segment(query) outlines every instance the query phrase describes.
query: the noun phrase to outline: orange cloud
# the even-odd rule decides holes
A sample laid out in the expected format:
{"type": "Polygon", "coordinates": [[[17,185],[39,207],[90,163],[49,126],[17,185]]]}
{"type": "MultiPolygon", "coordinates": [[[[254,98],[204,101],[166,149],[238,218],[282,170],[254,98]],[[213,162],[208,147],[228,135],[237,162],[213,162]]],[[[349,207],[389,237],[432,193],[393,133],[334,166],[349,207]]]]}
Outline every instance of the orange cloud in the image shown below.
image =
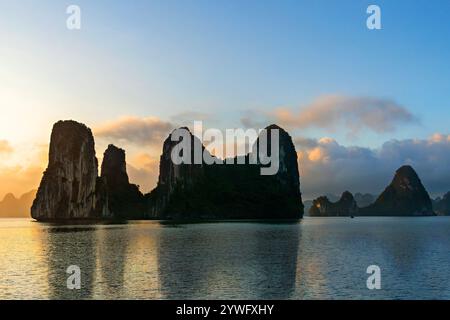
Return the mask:
{"type": "Polygon", "coordinates": [[[308,154],[308,159],[311,161],[316,162],[322,160],[324,157],[324,150],[319,147],[317,147],[307,152],[308,154]]]}
{"type": "Polygon", "coordinates": [[[131,182],[140,186],[141,191],[145,192],[149,192],[156,186],[159,175],[159,157],[153,157],[146,153],[139,153],[132,157],[127,166],[129,177],[131,182]]]}
{"type": "Polygon", "coordinates": [[[167,122],[155,117],[147,117],[141,118],[133,116],[124,116],[116,120],[97,125],[93,131],[96,137],[112,140],[121,143],[126,143],[149,146],[150,145],[161,145],[170,132],[174,128],[173,124],[167,122]]]}
{"type": "Polygon", "coordinates": [[[432,143],[438,143],[447,141],[450,142],[450,135],[440,134],[441,133],[436,133],[430,137],[429,142],[432,143]]]}
{"type": "Polygon", "coordinates": [[[13,152],[13,149],[11,145],[10,145],[8,141],[4,140],[0,140],[0,153],[9,153],[13,152]]]}
{"type": "Polygon", "coordinates": [[[318,98],[310,104],[301,109],[299,113],[296,114],[287,109],[278,109],[273,112],[273,116],[281,123],[286,126],[303,128],[310,127],[318,127],[328,129],[334,129],[339,125],[343,124],[352,131],[357,132],[363,128],[366,128],[379,133],[394,131],[399,124],[417,122],[417,119],[405,108],[394,101],[385,99],[370,97],[351,97],[336,95],[327,95],[318,98]]]}
{"type": "Polygon", "coordinates": [[[303,107],[297,112],[287,108],[279,108],[272,111],[262,113],[257,111],[247,115],[241,119],[242,124],[247,127],[259,127],[260,123],[274,122],[282,126],[289,128],[318,128],[333,132],[339,130],[343,130],[353,135],[364,129],[368,129],[377,133],[383,133],[395,131],[399,125],[405,124],[418,123],[418,119],[403,106],[392,100],[373,97],[358,97],[338,95],[325,95],[319,97],[309,104],[303,107]],[[265,120],[257,119],[259,118],[265,118],[265,120]]]}

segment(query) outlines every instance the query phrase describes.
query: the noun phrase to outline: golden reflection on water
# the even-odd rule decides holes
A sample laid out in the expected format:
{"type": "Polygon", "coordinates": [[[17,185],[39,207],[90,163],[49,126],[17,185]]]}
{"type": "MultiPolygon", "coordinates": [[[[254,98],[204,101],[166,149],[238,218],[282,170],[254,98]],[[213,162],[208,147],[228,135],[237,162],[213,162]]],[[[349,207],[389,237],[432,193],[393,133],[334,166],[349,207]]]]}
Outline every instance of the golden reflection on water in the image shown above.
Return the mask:
{"type": "Polygon", "coordinates": [[[160,230],[153,223],[153,228],[149,228],[147,223],[133,225],[136,231],[132,233],[126,253],[125,260],[133,263],[126,263],[124,282],[125,291],[124,296],[133,298],[141,296],[146,298],[157,299],[165,298],[161,295],[158,270],[157,253],[159,244],[156,236],[149,236],[149,233],[159,234],[160,230]]]}
{"type": "Polygon", "coordinates": [[[295,288],[295,277],[298,246],[297,232],[284,237],[282,228],[276,230],[261,223],[261,228],[254,228],[252,224],[242,224],[235,230],[236,224],[212,224],[206,230],[204,224],[184,226],[172,225],[161,225],[157,222],[148,222],[119,225],[95,225],[61,226],[38,223],[23,219],[0,220],[1,256],[0,268],[1,274],[0,297],[18,299],[28,298],[51,299],[131,299],[220,298],[227,292],[232,299],[244,295],[253,298],[289,298],[295,288]],[[81,269],[82,290],[68,290],[66,286],[67,277],[66,270],[69,265],[78,265],[81,269]],[[275,246],[267,246],[268,242],[276,242],[275,246]],[[281,267],[283,272],[272,272],[281,267]]]}
{"type": "Polygon", "coordinates": [[[42,246],[43,243],[42,238],[44,235],[41,228],[31,227],[31,221],[23,219],[1,219],[0,234],[0,297],[3,299],[30,299],[47,298],[49,290],[49,284],[47,280],[47,261],[45,258],[46,248],[42,246]],[[24,288],[33,288],[33,290],[27,290],[24,288]]]}

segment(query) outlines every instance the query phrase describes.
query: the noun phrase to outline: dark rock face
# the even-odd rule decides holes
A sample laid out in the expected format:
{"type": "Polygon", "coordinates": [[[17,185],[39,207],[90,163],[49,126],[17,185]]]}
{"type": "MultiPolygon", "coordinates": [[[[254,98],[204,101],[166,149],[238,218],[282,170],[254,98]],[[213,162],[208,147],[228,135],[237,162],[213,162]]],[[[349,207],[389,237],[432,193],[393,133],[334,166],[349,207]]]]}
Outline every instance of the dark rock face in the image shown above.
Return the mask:
{"type": "Polygon", "coordinates": [[[403,166],[398,169],[391,183],[376,200],[373,204],[360,210],[361,215],[380,215],[403,216],[416,216],[433,215],[432,203],[428,193],[424,187],[420,179],[414,169],[410,166],[403,166]]]}
{"type": "MultiPolygon", "coordinates": [[[[269,139],[269,150],[270,148],[270,134],[271,130],[279,130],[279,169],[277,173],[274,177],[283,189],[287,192],[289,197],[300,199],[300,205],[303,210],[303,205],[301,200],[300,187],[300,178],[299,174],[297,153],[293,144],[292,139],[288,133],[283,129],[276,125],[271,125],[265,129],[267,131],[269,139]]],[[[259,143],[259,137],[257,143],[259,143]]]]}
{"type": "Polygon", "coordinates": [[[101,170],[101,176],[98,188],[100,193],[106,194],[108,211],[113,218],[135,219],[142,218],[144,214],[143,196],[136,185],[130,184],[126,168],[125,151],[113,145],[109,145],[106,151],[105,150],[101,170]]]}
{"type": "MultiPolygon", "coordinates": [[[[282,129],[273,125],[266,128],[267,132],[278,128],[280,141],[279,148],[279,169],[276,175],[261,175],[260,170],[263,166],[259,161],[255,164],[249,164],[249,158],[255,155],[247,154],[244,158],[245,164],[186,164],[175,165],[171,159],[171,154],[177,142],[171,141],[171,135],[165,141],[161,158],[159,182],[157,188],[147,195],[149,217],[155,217],[181,219],[195,219],[199,218],[212,219],[284,219],[288,218],[293,219],[301,218],[303,214],[303,206],[301,198],[297,156],[291,137],[282,129]]],[[[189,135],[193,143],[201,143],[195,136],[189,135]]],[[[233,158],[234,163],[239,159],[233,158]]],[[[192,149],[192,158],[194,153],[192,149]]]]}
{"type": "Polygon", "coordinates": [[[314,200],[309,212],[310,216],[349,216],[357,214],[358,210],[357,204],[353,196],[349,191],[345,191],[337,202],[332,202],[325,196],[320,197],[314,200]]]}
{"type": "Polygon", "coordinates": [[[165,218],[174,216],[178,217],[183,214],[179,211],[183,210],[181,203],[183,197],[188,197],[183,193],[188,193],[201,181],[205,178],[205,169],[203,164],[194,164],[194,149],[197,144],[204,150],[203,146],[198,138],[191,134],[188,128],[184,127],[180,129],[187,133],[187,137],[190,141],[191,148],[190,153],[191,164],[173,164],[171,156],[172,152],[179,142],[172,140],[172,134],[164,141],[162,154],[160,155],[159,176],[157,187],[146,196],[147,208],[147,216],[150,218],[165,218]],[[175,196],[175,200],[172,201],[173,196],[175,196]],[[174,211],[169,213],[170,209],[174,211]]]}
{"type": "MultiPolygon", "coordinates": [[[[274,159],[279,165],[275,175],[261,175],[261,170],[268,167],[256,154],[250,153],[240,158],[246,164],[205,164],[203,160],[203,151],[215,162],[222,162],[207,152],[201,142],[187,130],[186,140],[191,142],[191,164],[175,164],[172,160],[171,153],[178,150],[179,141],[172,141],[172,134],[164,143],[160,163],[160,174],[157,187],[150,193],[144,196],[136,185],[130,184],[126,170],[125,151],[112,145],[108,147],[104,154],[100,177],[99,177],[92,133],[85,125],[72,121],[60,121],[54,125],[51,138],[49,162],[32,207],[32,217],[39,220],[102,219],[139,219],[146,218],[169,219],[224,219],[228,218],[243,219],[297,219],[302,217],[303,212],[296,152],[290,136],[282,129],[273,125],[265,129],[270,134],[272,130],[279,129],[279,159],[274,159]],[[195,154],[196,150],[201,150],[200,157],[195,154]],[[195,158],[200,159],[199,164],[194,164],[195,158]],[[251,158],[256,159],[255,163],[250,163],[251,158]]],[[[260,144],[261,134],[257,140],[256,145],[260,144]]],[[[233,158],[234,163],[238,163],[238,158],[233,158]]],[[[269,138],[269,151],[272,142],[269,138]]]]}
{"type": "Polygon", "coordinates": [[[129,180],[126,168],[125,151],[113,145],[109,145],[104,154],[103,160],[101,168],[101,177],[106,180],[112,186],[121,186],[129,184],[129,180]]]}
{"type": "Polygon", "coordinates": [[[434,204],[434,208],[435,212],[439,215],[450,215],[450,192],[449,192],[445,194],[442,199],[437,199],[434,204]]]}
{"type": "Polygon", "coordinates": [[[54,125],[51,137],[48,166],[41,181],[37,194],[31,209],[31,214],[34,219],[41,220],[78,219],[100,217],[107,213],[96,192],[98,163],[95,155],[94,140],[91,131],[85,125],[72,121],[59,121],[54,125]]]}

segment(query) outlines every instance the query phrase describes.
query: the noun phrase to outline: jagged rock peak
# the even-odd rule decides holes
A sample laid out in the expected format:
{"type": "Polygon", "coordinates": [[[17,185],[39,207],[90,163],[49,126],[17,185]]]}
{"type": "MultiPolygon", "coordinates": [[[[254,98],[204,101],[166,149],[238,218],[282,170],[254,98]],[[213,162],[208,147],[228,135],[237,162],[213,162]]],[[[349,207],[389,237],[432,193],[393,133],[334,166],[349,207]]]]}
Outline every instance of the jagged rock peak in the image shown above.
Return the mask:
{"type": "Polygon", "coordinates": [[[361,209],[364,214],[377,215],[398,215],[402,216],[409,215],[433,215],[432,203],[429,195],[416,172],[410,165],[404,165],[397,170],[392,181],[388,186],[372,205],[361,209]]]}
{"type": "Polygon", "coordinates": [[[49,165],[53,165],[61,160],[61,156],[70,156],[74,157],[80,155],[81,151],[93,152],[95,157],[95,149],[94,139],[91,130],[85,125],[72,120],[61,120],[54,124],[51,135],[49,155],[49,165]]]}
{"type": "MultiPolygon", "coordinates": [[[[291,136],[282,128],[276,124],[271,124],[265,128],[267,135],[267,153],[270,155],[272,147],[272,139],[271,130],[279,130],[279,160],[279,167],[276,175],[278,179],[282,184],[290,186],[293,193],[297,193],[301,197],[298,190],[300,190],[300,179],[298,165],[298,156],[291,136]]],[[[255,147],[259,147],[260,143],[261,133],[256,142],[252,152],[256,152],[255,147]]]]}
{"type": "Polygon", "coordinates": [[[125,219],[138,219],[144,216],[144,201],[143,196],[138,187],[134,184],[130,184],[127,172],[126,159],[126,151],[111,144],[110,144],[104,153],[102,164],[100,181],[102,193],[106,194],[107,204],[109,214],[114,218],[125,219]]]}
{"type": "Polygon", "coordinates": [[[70,120],[65,121],[58,121],[53,127],[51,135],[48,166],[44,174],[31,210],[32,217],[38,220],[66,219],[79,218],[91,218],[102,214],[102,206],[98,201],[96,193],[96,185],[98,173],[98,163],[95,154],[94,138],[90,129],[83,124],[70,120]]]}
{"type": "Polygon", "coordinates": [[[340,201],[353,201],[354,199],[353,195],[352,193],[348,191],[344,191],[341,196],[340,201]]]}
{"type": "Polygon", "coordinates": [[[101,177],[107,179],[108,183],[117,184],[129,184],[129,179],[127,174],[126,165],[126,159],[125,150],[122,149],[110,144],[104,153],[101,169],[101,177]]]}
{"type": "MultiPolygon", "coordinates": [[[[192,134],[188,127],[181,127],[174,130],[166,139],[163,144],[163,150],[160,159],[160,171],[158,185],[163,185],[167,187],[170,193],[178,182],[183,183],[191,183],[194,177],[200,174],[203,161],[203,153],[199,153],[201,159],[195,159],[196,151],[195,153],[195,148],[201,148],[202,152],[203,152],[205,148],[198,137],[192,134]],[[172,160],[172,154],[173,148],[179,144],[185,138],[181,138],[180,141],[173,141],[171,136],[178,130],[186,130],[190,138],[190,164],[175,164],[172,160]],[[189,165],[195,163],[198,165],[189,165]]],[[[179,156],[182,156],[181,152],[179,156]]]]}
{"type": "Polygon", "coordinates": [[[404,165],[397,170],[392,182],[391,185],[398,190],[403,192],[410,191],[420,191],[424,190],[422,183],[416,172],[412,167],[408,165],[404,165]]]}

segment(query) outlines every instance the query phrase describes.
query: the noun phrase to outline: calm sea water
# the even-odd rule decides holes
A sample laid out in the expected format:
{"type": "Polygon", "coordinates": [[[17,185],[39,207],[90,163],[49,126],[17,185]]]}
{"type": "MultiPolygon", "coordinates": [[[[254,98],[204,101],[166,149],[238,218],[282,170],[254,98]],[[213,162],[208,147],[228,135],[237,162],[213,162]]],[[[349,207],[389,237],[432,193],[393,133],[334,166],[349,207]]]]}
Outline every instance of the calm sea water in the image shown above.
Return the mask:
{"type": "Polygon", "coordinates": [[[0,219],[0,299],[76,299],[258,299],[450,299],[450,217],[419,218],[307,218],[297,223],[229,222],[175,225],[156,222],[145,222],[120,225],[93,225],[59,226],[38,223],[25,219],[0,219]],[[82,272],[82,290],[68,290],[66,286],[66,268],[70,265],[79,265],[82,272]],[[381,268],[381,290],[368,290],[366,268],[374,264],[381,268]]]}

